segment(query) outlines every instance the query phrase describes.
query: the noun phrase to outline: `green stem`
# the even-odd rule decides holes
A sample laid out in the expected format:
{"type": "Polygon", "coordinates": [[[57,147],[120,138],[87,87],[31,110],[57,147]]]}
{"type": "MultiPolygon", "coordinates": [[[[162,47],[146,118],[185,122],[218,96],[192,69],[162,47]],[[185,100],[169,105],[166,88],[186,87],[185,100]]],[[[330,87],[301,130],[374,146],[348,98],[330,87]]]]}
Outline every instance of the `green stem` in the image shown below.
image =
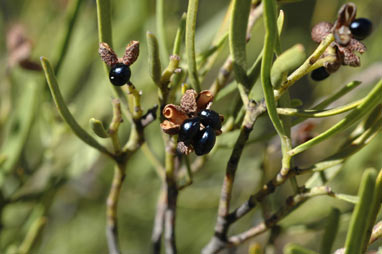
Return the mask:
{"type": "Polygon", "coordinates": [[[296,116],[306,118],[319,118],[332,116],[344,113],[345,112],[349,111],[357,107],[362,103],[364,102],[364,99],[361,99],[354,102],[350,103],[346,105],[331,109],[325,110],[313,110],[315,109],[309,110],[301,110],[293,108],[277,108],[277,113],[281,115],[290,116],[296,116]]]}
{"type": "Polygon", "coordinates": [[[200,91],[200,86],[197,69],[195,49],[195,31],[197,14],[198,8],[199,0],[189,0],[186,23],[186,41],[185,39],[186,50],[188,69],[189,74],[190,82],[192,86],[198,94],[200,91]]]}
{"type": "Polygon", "coordinates": [[[275,96],[276,100],[291,86],[298,80],[312,70],[311,68],[312,66],[319,58],[334,40],[334,38],[333,34],[329,34],[320,44],[309,58],[296,70],[287,78],[286,82],[283,83],[279,89],[275,91],[275,96]]]}
{"type": "Polygon", "coordinates": [[[157,0],[156,3],[156,25],[158,34],[160,51],[161,51],[161,62],[163,63],[167,63],[169,54],[167,48],[167,44],[165,28],[164,16],[165,0],[157,0]]]}

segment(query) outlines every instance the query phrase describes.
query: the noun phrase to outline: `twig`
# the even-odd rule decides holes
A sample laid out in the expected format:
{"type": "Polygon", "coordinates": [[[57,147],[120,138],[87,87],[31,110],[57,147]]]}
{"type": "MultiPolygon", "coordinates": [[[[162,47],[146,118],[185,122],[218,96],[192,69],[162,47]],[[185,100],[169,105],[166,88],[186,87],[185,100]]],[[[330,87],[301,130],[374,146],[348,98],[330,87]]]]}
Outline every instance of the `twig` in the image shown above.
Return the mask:
{"type": "Polygon", "coordinates": [[[152,242],[153,254],[160,254],[161,247],[161,243],[164,226],[164,216],[166,209],[166,200],[167,192],[166,190],[163,186],[158,200],[155,218],[154,225],[152,233],[151,242],[152,242]]]}
{"type": "Polygon", "coordinates": [[[109,194],[107,200],[107,211],[106,209],[107,221],[106,232],[109,251],[110,254],[119,254],[120,252],[118,241],[117,218],[117,210],[119,197],[121,189],[125,176],[125,164],[117,164],[115,167],[113,180],[109,194]]]}
{"type": "MultiPolygon", "coordinates": [[[[284,206],[279,209],[278,211],[263,222],[248,230],[240,234],[232,236],[228,240],[227,245],[229,246],[238,245],[249,239],[262,233],[274,226],[282,219],[287,215],[298,207],[304,202],[310,198],[317,196],[326,195],[333,196],[334,194],[330,188],[326,186],[321,186],[319,187],[313,188],[309,190],[305,190],[304,192],[288,197],[284,206]]],[[[216,253],[221,250],[217,250],[210,253],[216,253]]]]}
{"type": "Polygon", "coordinates": [[[166,208],[164,216],[165,240],[165,248],[166,254],[173,254],[177,253],[175,238],[175,230],[176,208],[177,198],[178,192],[175,175],[175,167],[174,163],[176,150],[176,140],[172,140],[169,136],[166,139],[166,176],[165,180],[166,196],[166,208]]]}
{"type": "Polygon", "coordinates": [[[231,223],[231,220],[229,214],[230,199],[231,199],[233,183],[235,175],[242,152],[245,144],[248,139],[249,135],[258,116],[265,112],[265,104],[261,103],[256,105],[252,100],[248,107],[246,115],[241,128],[240,133],[230,157],[230,158],[227,164],[226,173],[224,180],[221,194],[219,204],[217,221],[215,225],[215,234],[207,245],[203,250],[202,253],[214,253],[214,250],[220,248],[226,240],[228,228],[231,223]]]}

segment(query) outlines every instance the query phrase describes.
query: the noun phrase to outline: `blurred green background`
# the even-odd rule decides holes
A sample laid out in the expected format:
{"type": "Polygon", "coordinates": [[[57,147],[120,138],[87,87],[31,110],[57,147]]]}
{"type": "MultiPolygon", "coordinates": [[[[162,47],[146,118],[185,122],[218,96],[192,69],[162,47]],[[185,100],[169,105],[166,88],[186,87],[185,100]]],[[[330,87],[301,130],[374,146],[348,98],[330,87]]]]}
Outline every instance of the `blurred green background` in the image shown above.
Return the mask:
{"type": "MultiPolygon", "coordinates": [[[[17,65],[7,68],[11,55],[6,46],[7,32],[15,24],[21,25],[32,42],[31,59],[38,62],[40,56],[45,56],[54,63],[57,59],[58,46],[64,35],[66,12],[71,0],[1,0],[0,29],[3,35],[0,39],[0,71],[0,160],[14,158],[14,163],[7,173],[2,163],[0,207],[1,211],[0,236],[0,253],[12,253],[20,245],[35,218],[45,214],[47,221],[31,253],[107,253],[105,233],[105,203],[114,169],[111,161],[83,143],[74,135],[58,115],[41,72],[24,70],[17,65]],[[29,132],[22,129],[29,116],[33,122],[29,132]],[[35,109],[30,96],[37,88],[35,109]],[[8,203],[2,201],[12,196],[16,201],[8,203]]],[[[82,126],[91,132],[88,122],[91,117],[101,119],[107,127],[112,111],[110,85],[97,52],[98,44],[96,9],[95,0],[86,0],[82,5],[62,67],[58,75],[58,82],[71,111],[82,126]]],[[[194,177],[194,183],[179,194],[176,228],[179,253],[198,253],[211,237],[216,219],[218,201],[226,163],[230,154],[234,133],[219,137],[223,145],[194,177]]],[[[118,214],[121,246],[123,253],[149,253],[150,239],[160,183],[154,169],[142,152],[137,152],[128,164],[126,181],[123,186],[118,214]]],[[[306,108],[353,80],[365,81],[361,86],[341,100],[338,105],[353,101],[365,95],[382,75],[382,0],[357,0],[358,17],[366,17],[373,21],[374,33],[364,41],[368,49],[361,59],[362,64],[360,68],[343,67],[323,82],[314,82],[308,77],[302,79],[291,90],[292,97],[302,99],[306,108]]],[[[140,40],[142,53],[132,68],[132,82],[143,92],[142,101],[145,110],[156,104],[157,91],[149,75],[145,32],[150,31],[156,34],[155,0],[112,0],[113,49],[121,56],[125,46],[131,40],[140,40]]],[[[343,213],[340,230],[336,239],[335,249],[343,246],[352,205],[326,197],[319,197],[309,201],[281,222],[282,232],[275,241],[275,253],[282,253],[282,247],[289,242],[296,242],[317,251],[323,229],[323,222],[331,207],[338,207],[343,213]]],[[[280,6],[285,12],[285,28],[280,39],[283,51],[297,43],[303,44],[309,55],[316,45],[310,38],[310,27],[321,21],[334,21],[339,7],[347,1],[325,0],[305,0],[280,6]]],[[[240,204],[258,189],[265,169],[267,178],[280,168],[277,138],[267,140],[247,145],[240,163],[234,189],[233,208],[240,204]]],[[[356,194],[362,172],[367,167],[382,168],[382,135],[378,135],[372,143],[345,163],[340,173],[329,185],[338,193],[356,194]]],[[[198,16],[196,40],[197,53],[208,49],[222,22],[229,3],[228,0],[213,1],[201,0],[198,16]]],[[[165,0],[165,19],[168,48],[170,51],[180,17],[187,8],[187,1],[165,0]]],[[[296,157],[296,165],[308,165],[335,151],[349,132],[339,135],[296,157]]],[[[252,64],[262,47],[264,30],[261,19],[254,27],[251,40],[247,46],[248,58],[252,64]]],[[[163,146],[158,119],[145,130],[146,140],[163,162],[163,146]]],[[[257,209],[231,228],[232,233],[242,231],[262,220],[261,210],[257,209]]],[[[228,47],[226,44],[213,69],[208,73],[201,87],[208,89],[228,54],[228,47]]],[[[256,124],[250,140],[267,133],[271,125],[267,118],[261,118],[256,124]]],[[[342,117],[313,120],[315,127],[313,132],[317,134],[329,127],[342,117]]],[[[275,206],[291,193],[287,182],[269,201],[275,206]]],[[[214,105],[215,110],[223,114],[231,113],[231,98],[227,97],[214,105]]],[[[129,128],[127,120],[121,126],[121,139],[126,141],[129,128]]],[[[237,249],[237,253],[247,253],[248,243],[237,249]]],[[[268,233],[249,242],[264,242],[268,233]]],[[[308,177],[302,176],[297,179],[302,183],[308,177]]],[[[379,240],[374,247],[382,244],[379,240]]]]}

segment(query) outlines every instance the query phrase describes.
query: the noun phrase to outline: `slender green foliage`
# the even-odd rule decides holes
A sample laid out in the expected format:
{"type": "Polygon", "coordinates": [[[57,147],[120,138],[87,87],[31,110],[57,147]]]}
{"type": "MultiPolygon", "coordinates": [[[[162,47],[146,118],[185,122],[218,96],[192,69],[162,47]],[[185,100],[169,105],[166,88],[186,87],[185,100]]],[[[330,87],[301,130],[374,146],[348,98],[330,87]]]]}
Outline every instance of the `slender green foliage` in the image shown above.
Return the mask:
{"type": "Polygon", "coordinates": [[[189,0],[187,13],[186,26],[185,43],[187,59],[189,77],[191,85],[196,91],[196,92],[200,92],[200,86],[198,74],[196,61],[195,44],[195,36],[196,22],[197,14],[198,10],[199,0],[189,0]]]}
{"type": "Polygon", "coordinates": [[[248,78],[246,74],[247,67],[246,58],[246,41],[247,31],[246,29],[250,12],[251,0],[233,0],[233,6],[230,26],[229,33],[229,43],[231,56],[233,60],[233,68],[237,81],[248,88],[249,83],[248,78]]]}
{"type": "Polygon", "coordinates": [[[45,74],[46,79],[48,83],[52,96],[59,112],[62,117],[76,135],[84,142],[90,146],[100,151],[101,152],[111,156],[110,152],[103,146],[91,136],[79,125],[70,112],[65,103],[61,93],[58,86],[56,78],[53,71],[52,67],[49,62],[45,57],[41,57],[41,63],[43,67],[45,74]]]}
{"type": "Polygon", "coordinates": [[[360,187],[359,188],[358,194],[360,198],[360,202],[356,206],[352,215],[346,240],[345,247],[345,254],[358,254],[362,252],[363,244],[365,242],[366,238],[369,219],[372,212],[370,208],[370,204],[373,204],[375,183],[377,176],[375,169],[367,169],[363,174],[360,187]]]}

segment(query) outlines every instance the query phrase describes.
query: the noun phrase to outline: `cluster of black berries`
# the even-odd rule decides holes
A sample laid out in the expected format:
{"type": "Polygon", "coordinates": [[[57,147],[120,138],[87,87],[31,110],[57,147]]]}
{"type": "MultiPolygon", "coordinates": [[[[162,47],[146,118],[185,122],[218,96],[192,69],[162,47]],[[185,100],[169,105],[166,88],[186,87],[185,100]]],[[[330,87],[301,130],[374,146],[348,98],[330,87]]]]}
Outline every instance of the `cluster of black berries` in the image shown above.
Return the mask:
{"type": "MultiPolygon", "coordinates": [[[[349,27],[352,37],[359,41],[366,39],[371,33],[372,31],[372,23],[369,19],[363,18],[358,18],[351,22],[349,27]]],[[[328,71],[327,71],[325,67],[321,67],[312,71],[311,76],[312,79],[316,81],[320,81],[326,79],[330,75],[328,71]]]]}
{"type": "Polygon", "coordinates": [[[218,113],[212,110],[205,109],[200,111],[196,117],[190,118],[185,120],[182,124],[179,131],[179,135],[178,140],[184,142],[186,146],[192,145],[196,154],[200,156],[206,154],[210,152],[214,145],[216,140],[216,136],[215,131],[221,130],[221,121],[220,117],[218,113]]]}

